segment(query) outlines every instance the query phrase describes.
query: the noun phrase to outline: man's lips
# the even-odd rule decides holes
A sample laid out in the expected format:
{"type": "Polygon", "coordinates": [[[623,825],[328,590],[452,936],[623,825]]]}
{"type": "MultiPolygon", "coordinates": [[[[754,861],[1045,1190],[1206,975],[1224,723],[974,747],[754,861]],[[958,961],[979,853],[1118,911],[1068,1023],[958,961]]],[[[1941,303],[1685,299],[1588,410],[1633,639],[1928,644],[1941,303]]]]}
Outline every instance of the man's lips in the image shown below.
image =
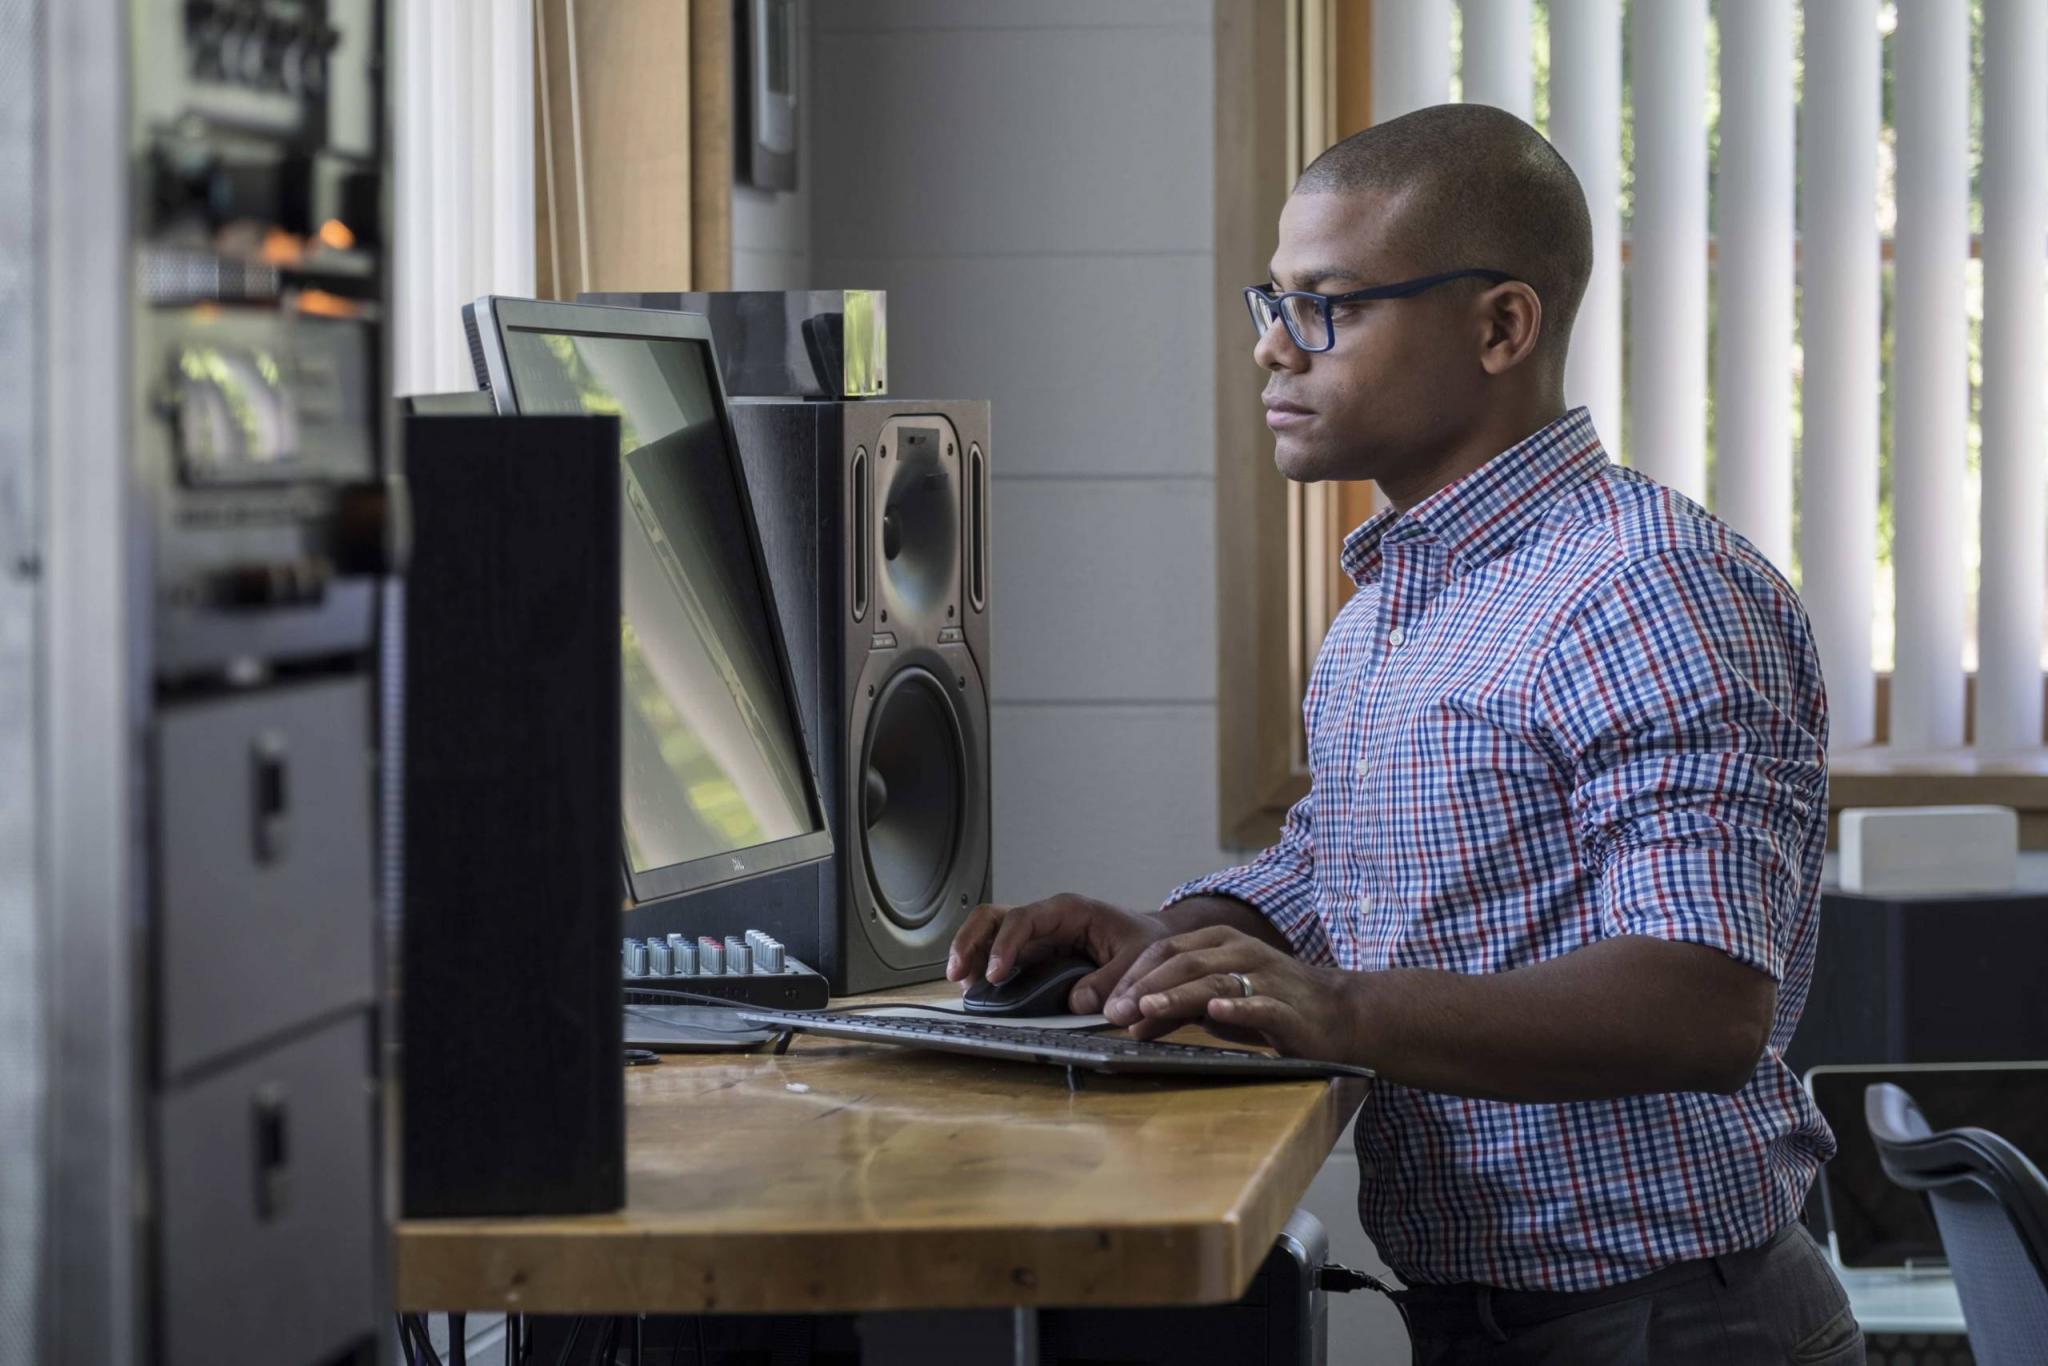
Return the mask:
{"type": "Polygon", "coordinates": [[[1314,416],[1312,410],[1285,400],[1266,398],[1265,403],[1267,410],[1266,420],[1269,428],[1279,431],[1305,424],[1314,416]]]}

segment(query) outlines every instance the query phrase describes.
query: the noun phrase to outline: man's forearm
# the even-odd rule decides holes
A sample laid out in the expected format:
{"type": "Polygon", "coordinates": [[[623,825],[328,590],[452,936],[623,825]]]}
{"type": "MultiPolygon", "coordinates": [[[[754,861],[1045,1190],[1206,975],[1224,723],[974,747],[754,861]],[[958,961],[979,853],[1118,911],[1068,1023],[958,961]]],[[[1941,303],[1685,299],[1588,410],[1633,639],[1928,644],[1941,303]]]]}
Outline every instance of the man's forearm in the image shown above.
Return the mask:
{"type": "Polygon", "coordinates": [[[1373,1067],[1389,1080],[1418,1089],[1484,1098],[1544,1103],[1671,1091],[1733,1092],[1746,1082],[1763,1050],[1776,1000],[1770,977],[1703,946],[1626,936],[1599,942],[1553,960],[1503,973],[1475,975],[1416,968],[1336,976],[1351,1005],[1355,1060],[1373,1067]]]}
{"type": "Polygon", "coordinates": [[[1164,908],[1157,914],[1175,934],[1218,925],[1238,930],[1292,955],[1294,949],[1268,919],[1243,901],[1224,896],[1206,895],[1185,898],[1164,908]]]}

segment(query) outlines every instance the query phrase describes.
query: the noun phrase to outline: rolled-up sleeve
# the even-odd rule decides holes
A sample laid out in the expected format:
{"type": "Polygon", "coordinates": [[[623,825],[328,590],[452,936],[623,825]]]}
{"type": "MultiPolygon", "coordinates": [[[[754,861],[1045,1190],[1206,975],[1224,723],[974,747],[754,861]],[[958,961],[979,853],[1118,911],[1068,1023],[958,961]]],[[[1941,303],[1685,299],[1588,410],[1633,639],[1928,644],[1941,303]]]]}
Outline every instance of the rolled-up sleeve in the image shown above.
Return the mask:
{"type": "Polygon", "coordinates": [[[1313,791],[1289,809],[1278,841],[1249,863],[1216,872],[1177,886],[1165,900],[1165,907],[1197,895],[1226,896],[1246,904],[1270,922],[1303,961],[1327,965],[1336,961],[1317,907],[1315,857],[1312,839],[1313,791]]]}
{"type": "Polygon", "coordinates": [[[1592,593],[1547,654],[1536,685],[1545,725],[1571,772],[1571,809],[1582,862],[1598,883],[1603,932],[1704,944],[1780,979],[1800,928],[1801,869],[1814,840],[1825,838],[1827,716],[1809,627],[1789,587],[1764,567],[1732,553],[1686,548],[1630,562],[1592,593]]]}

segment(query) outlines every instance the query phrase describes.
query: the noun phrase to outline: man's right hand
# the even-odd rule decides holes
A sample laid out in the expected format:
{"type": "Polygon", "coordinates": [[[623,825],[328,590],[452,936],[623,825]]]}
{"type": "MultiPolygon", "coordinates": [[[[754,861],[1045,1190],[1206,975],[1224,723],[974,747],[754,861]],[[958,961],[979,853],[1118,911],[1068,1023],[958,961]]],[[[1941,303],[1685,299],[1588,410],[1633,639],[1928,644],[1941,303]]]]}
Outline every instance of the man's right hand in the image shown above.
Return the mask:
{"type": "Polygon", "coordinates": [[[954,937],[947,965],[947,979],[966,984],[981,976],[994,983],[1004,980],[1019,967],[1063,951],[1078,951],[1098,963],[1098,969],[1077,981],[1069,995],[1069,1008],[1079,1015],[1097,1012],[1144,948],[1174,932],[1159,916],[1132,912],[1076,894],[1062,893],[1028,905],[1009,907],[985,904],[976,908],[954,937]]]}

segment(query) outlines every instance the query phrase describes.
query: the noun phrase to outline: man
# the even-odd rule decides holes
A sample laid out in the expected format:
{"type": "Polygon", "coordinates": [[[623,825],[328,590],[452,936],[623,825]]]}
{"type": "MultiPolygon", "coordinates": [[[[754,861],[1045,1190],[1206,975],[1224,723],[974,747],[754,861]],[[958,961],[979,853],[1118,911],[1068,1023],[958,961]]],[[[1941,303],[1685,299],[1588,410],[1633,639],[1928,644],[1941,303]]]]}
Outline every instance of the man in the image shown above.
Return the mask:
{"type": "Polygon", "coordinates": [[[1080,948],[1100,965],[1069,998],[1148,1038],[1195,1020],[1262,1037],[1285,1053],[1370,1065],[1379,1076],[1356,1125],[1364,1229],[1409,1288],[1399,1297],[1421,1362],[1861,1362],[1863,1342],[1840,1286],[1798,1219],[1833,1138],[1782,1060],[1810,982],[1825,826],[1825,702],[1807,623],[1790,587],[1749,544],[1686,499],[1607,460],[1586,413],[1562,401],[1568,333],[1591,267],[1590,224],[1581,189],[1563,158],[1529,126],[1490,107],[1446,105],[1384,123],[1330,148],[1305,171],[1282,212],[1270,283],[1249,293],[1279,468],[1293,480],[1375,479],[1393,505],[1347,538],[1341,562],[1359,588],[1329,631],[1304,700],[1313,788],[1256,861],[1181,886],[1158,913],[1141,915],[1070,894],[1018,908],[980,907],[956,936],[948,976],[999,980],[1048,952],[1080,948]]]}

